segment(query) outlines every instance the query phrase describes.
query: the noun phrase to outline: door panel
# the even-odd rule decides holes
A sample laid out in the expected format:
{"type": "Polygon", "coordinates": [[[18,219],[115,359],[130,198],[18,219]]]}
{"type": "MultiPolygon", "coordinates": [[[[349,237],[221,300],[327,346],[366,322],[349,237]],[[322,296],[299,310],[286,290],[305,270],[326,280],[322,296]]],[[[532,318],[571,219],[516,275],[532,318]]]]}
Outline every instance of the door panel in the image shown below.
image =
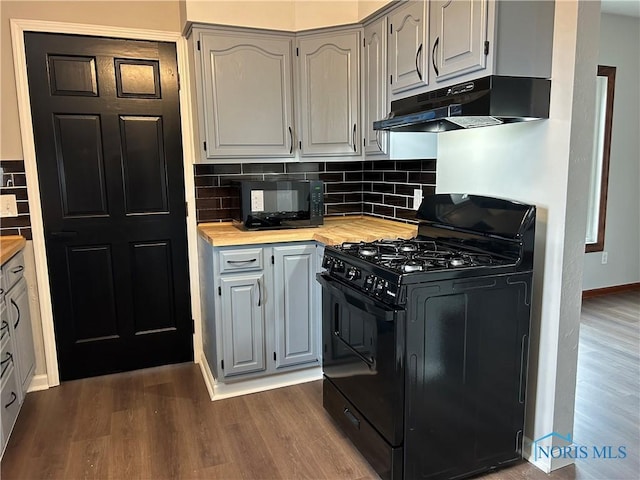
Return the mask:
{"type": "Polygon", "coordinates": [[[67,269],[69,273],[69,287],[72,318],[74,328],[73,341],[78,342],[88,342],[108,338],[114,338],[119,336],[119,330],[117,324],[116,301],[112,266],[113,262],[110,246],[106,245],[86,247],[72,247],[67,250],[67,269]]]}
{"type": "Polygon", "coordinates": [[[161,117],[120,116],[120,129],[123,146],[122,161],[125,196],[126,214],[133,214],[157,212],[165,213],[169,211],[167,200],[166,158],[163,149],[163,134],[162,121],[161,117]]]}
{"type": "Polygon", "coordinates": [[[60,176],[60,188],[62,196],[64,217],[83,215],[108,215],[105,181],[100,119],[98,115],[54,115],[56,154],[60,176]]]}
{"type": "Polygon", "coordinates": [[[37,161],[60,373],[63,380],[164,364],[192,360],[192,326],[189,296],[184,187],[175,44],[37,33],[25,33],[25,42],[37,161]]]}
{"type": "Polygon", "coordinates": [[[156,332],[162,330],[176,330],[176,319],[174,313],[174,294],[171,255],[171,243],[167,241],[149,243],[136,243],[131,246],[132,274],[134,282],[133,298],[136,322],[134,330],[136,335],[156,332]],[[155,299],[151,303],[147,300],[151,298],[155,299]]]}
{"type": "Polygon", "coordinates": [[[49,81],[51,94],[67,96],[69,95],[92,96],[98,96],[96,68],[95,57],[68,56],[50,55],[48,59],[50,80],[49,81]]]}
{"type": "Polygon", "coordinates": [[[115,59],[117,96],[123,98],[127,97],[132,98],[160,98],[160,85],[159,62],[151,60],[151,61],[128,59],[115,59]]]}

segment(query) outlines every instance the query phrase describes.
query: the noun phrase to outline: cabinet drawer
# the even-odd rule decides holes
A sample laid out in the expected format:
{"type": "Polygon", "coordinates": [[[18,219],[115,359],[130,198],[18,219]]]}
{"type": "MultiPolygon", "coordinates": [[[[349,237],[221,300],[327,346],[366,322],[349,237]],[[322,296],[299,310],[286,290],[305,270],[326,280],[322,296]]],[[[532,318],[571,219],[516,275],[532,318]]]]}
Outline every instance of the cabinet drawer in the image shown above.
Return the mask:
{"type": "Polygon", "coordinates": [[[2,428],[4,439],[8,439],[19,412],[21,402],[20,391],[17,384],[17,379],[16,370],[12,364],[7,370],[2,379],[2,384],[0,396],[0,405],[2,421],[2,428]]]}
{"type": "Polygon", "coordinates": [[[252,248],[250,249],[244,249],[224,250],[219,252],[220,268],[220,273],[262,270],[263,268],[263,248],[252,248]]]}
{"type": "Polygon", "coordinates": [[[0,324],[1,322],[0,331],[0,336],[3,346],[5,341],[9,341],[10,335],[9,319],[8,314],[5,303],[1,301],[0,306],[0,324]]]}
{"type": "Polygon", "coordinates": [[[4,283],[2,286],[6,294],[23,276],[24,266],[24,256],[22,252],[20,252],[7,261],[2,267],[2,274],[4,283]]]}
{"type": "Polygon", "coordinates": [[[11,342],[9,337],[5,336],[1,341],[0,356],[0,380],[4,385],[4,381],[5,382],[12,372],[16,370],[16,363],[17,359],[13,347],[13,342],[11,342]]]}

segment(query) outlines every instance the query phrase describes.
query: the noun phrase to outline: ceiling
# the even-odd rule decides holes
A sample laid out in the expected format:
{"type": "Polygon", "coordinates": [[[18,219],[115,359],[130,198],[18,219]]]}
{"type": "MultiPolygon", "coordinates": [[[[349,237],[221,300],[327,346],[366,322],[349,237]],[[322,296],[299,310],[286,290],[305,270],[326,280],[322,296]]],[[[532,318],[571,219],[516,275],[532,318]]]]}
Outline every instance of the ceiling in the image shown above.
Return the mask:
{"type": "Polygon", "coordinates": [[[601,11],[605,13],[616,14],[629,16],[640,17],[640,2],[637,0],[601,0],[601,11]]]}

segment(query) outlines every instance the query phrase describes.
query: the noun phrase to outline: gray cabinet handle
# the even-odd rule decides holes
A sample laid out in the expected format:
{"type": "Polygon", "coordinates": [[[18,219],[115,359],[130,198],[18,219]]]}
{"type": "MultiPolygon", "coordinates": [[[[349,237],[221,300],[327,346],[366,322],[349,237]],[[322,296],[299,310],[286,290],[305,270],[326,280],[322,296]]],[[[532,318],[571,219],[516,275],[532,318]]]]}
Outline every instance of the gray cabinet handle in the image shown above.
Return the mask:
{"type": "Polygon", "coordinates": [[[258,301],[257,306],[260,307],[262,303],[262,291],[260,279],[257,279],[258,295],[258,301]]]}
{"type": "Polygon", "coordinates": [[[4,404],[4,408],[7,408],[11,406],[17,399],[17,395],[12,390],[11,394],[12,398],[10,402],[5,405],[4,404]]]}
{"type": "Polygon", "coordinates": [[[1,361],[0,362],[1,369],[0,378],[5,376],[4,375],[8,368],[11,362],[12,364],[13,362],[13,357],[11,353],[10,352],[6,352],[6,359],[5,359],[1,361]]]}
{"type": "Polygon", "coordinates": [[[14,325],[14,329],[17,329],[21,319],[21,316],[19,307],[16,302],[12,299],[10,301],[11,303],[15,308],[18,314],[18,317],[14,325]]]}
{"type": "Polygon", "coordinates": [[[419,62],[418,64],[419,57],[423,47],[423,44],[421,43],[416,53],[415,61],[416,71],[420,80],[422,81],[422,74],[419,68],[419,62]]]}
{"type": "Polygon", "coordinates": [[[255,262],[257,261],[257,258],[252,258],[254,259],[240,260],[227,260],[227,263],[230,264],[234,265],[237,264],[245,264],[255,262]]]}
{"type": "Polygon", "coordinates": [[[11,273],[16,274],[22,272],[24,270],[24,266],[21,265],[16,267],[11,270],[11,273]]]}
{"type": "Polygon", "coordinates": [[[0,328],[1,332],[2,332],[0,338],[4,338],[7,333],[8,335],[9,331],[9,325],[7,321],[3,320],[0,328]]]}
{"type": "Polygon", "coordinates": [[[353,148],[354,152],[357,152],[356,137],[356,125],[354,122],[352,136],[353,148]]]}
{"type": "Polygon", "coordinates": [[[290,147],[289,154],[292,154],[293,150],[293,134],[292,127],[290,126],[288,127],[290,138],[290,147]]]}
{"type": "Polygon", "coordinates": [[[439,36],[435,39],[434,45],[432,51],[432,64],[434,68],[437,77],[439,75],[439,71],[436,62],[436,50],[438,46],[439,40],[439,36]]]}

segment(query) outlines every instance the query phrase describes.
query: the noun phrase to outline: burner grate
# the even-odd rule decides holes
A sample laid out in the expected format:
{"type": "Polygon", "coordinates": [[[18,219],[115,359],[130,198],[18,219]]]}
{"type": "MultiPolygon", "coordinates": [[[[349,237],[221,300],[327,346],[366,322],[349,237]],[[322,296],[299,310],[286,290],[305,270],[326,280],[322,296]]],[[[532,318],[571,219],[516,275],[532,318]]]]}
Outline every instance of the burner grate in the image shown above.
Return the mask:
{"type": "Polygon", "coordinates": [[[415,238],[411,239],[384,240],[372,242],[345,242],[336,248],[346,253],[360,258],[370,263],[388,268],[401,273],[423,272],[432,270],[451,269],[473,267],[483,267],[503,263],[488,254],[455,250],[439,244],[433,240],[415,238]]]}

